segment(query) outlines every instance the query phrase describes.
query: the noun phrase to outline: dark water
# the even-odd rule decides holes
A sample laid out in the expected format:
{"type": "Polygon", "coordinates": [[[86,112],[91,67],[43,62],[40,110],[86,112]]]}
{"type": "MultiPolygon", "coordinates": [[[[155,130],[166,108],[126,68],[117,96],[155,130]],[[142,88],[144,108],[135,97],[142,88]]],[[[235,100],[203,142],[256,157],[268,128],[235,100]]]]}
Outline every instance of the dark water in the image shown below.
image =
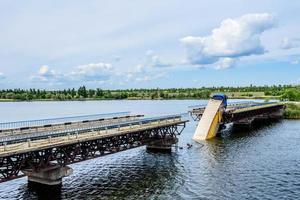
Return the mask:
{"type": "MultiPolygon", "coordinates": [[[[175,150],[171,155],[155,154],[146,153],[143,147],[71,165],[74,170],[74,174],[64,179],[63,185],[60,191],[49,189],[46,194],[53,199],[59,198],[64,199],[300,199],[300,121],[284,120],[278,123],[274,123],[246,132],[233,132],[229,130],[224,132],[221,137],[199,144],[194,143],[191,139],[195,129],[196,123],[191,121],[179,139],[179,146],[184,148],[175,150]],[[193,147],[189,149],[185,148],[187,143],[193,143],[193,147]]],[[[151,115],[183,112],[187,110],[187,106],[202,103],[198,101],[105,101],[101,102],[66,102],[0,103],[1,121],[7,121],[34,118],[56,117],[68,115],[87,114],[130,110],[136,113],[143,113],[151,115]]],[[[26,178],[19,179],[0,184],[0,199],[38,199],[41,191],[28,188],[26,178]]]]}

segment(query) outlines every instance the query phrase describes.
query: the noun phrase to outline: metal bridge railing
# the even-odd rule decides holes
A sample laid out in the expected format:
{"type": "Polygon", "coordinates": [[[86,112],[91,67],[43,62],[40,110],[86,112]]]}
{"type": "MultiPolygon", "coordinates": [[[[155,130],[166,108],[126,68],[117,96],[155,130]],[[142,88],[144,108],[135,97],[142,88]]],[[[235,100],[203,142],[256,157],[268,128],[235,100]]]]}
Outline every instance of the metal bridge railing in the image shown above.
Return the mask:
{"type": "Polygon", "coordinates": [[[0,130],[15,129],[25,127],[27,127],[42,126],[52,124],[52,125],[64,123],[69,122],[73,122],[86,120],[90,120],[110,117],[111,118],[116,117],[125,116],[130,114],[130,112],[115,112],[115,113],[95,114],[91,115],[73,116],[69,117],[53,118],[46,119],[28,120],[24,121],[6,122],[0,123],[0,130]]]}
{"type": "MultiPolygon", "coordinates": [[[[239,108],[239,109],[242,108],[251,107],[261,105],[266,105],[275,103],[277,102],[263,102],[247,101],[240,101],[238,102],[231,102],[227,104],[227,108],[229,107],[233,107],[235,106],[239,108]]],[[[197,105],[189,106],[188,108],[192,110],[204,108],[203,109],[206,107],[206,104],[200,104],[202,105],[197,105]]]]}
{"type": "MultiPolygon", "coordinates": [[[[226,105],[229,106],[233,106],[237,105],[250,104],[257,103],[259,102],[249,101],[241,101],[237,102],[230,102],[226,105]]],[[[196,105],[188,106],[189,109],[197,109],[204,108],[208,105],[206,104],[199,104],[201,105],[196,105]]]]}
{"type": "Polygon", "coordinates": [[[50,137],[59,137],[68,135],[72,135],[90,132],[95,131],[107,130],[115,128],[119,128],[127,126],[142,125],[147,124],[158,121],[162,121],[169,120],[178,118],[183,119],[181,118],[188,114],[186,113],[181,113],[183,114],[168,115],[156,117],[147,118],[139,119],[135,119],[129,120],[125,122],[112,123],[108,123],[96,126],[91,126],[87,128],[83,128],[77,127],[79,128],[66,129],[57,131],[53,131],[36,133],[28,135],[18,135],[14,136],[2,137],[0,139],[0,146],[4,146],[3,145],[16,143],[23,142],[30,140],[46,139],[50,137]]]}

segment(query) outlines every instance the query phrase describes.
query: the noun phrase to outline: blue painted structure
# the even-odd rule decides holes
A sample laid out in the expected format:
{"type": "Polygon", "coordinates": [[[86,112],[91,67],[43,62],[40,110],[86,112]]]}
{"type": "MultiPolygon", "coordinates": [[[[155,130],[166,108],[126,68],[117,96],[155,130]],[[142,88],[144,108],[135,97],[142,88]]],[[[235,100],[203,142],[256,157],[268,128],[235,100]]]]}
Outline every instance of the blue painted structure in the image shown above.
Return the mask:
{"type": "Polygon", "coordinates": [[[220,93],[218,94],[214,94],[212,98],[212,99],[217,100],[222,100],[222,103],[225,108],[227,107],[227,99],[228,99],[227,95],[220,93]]]}

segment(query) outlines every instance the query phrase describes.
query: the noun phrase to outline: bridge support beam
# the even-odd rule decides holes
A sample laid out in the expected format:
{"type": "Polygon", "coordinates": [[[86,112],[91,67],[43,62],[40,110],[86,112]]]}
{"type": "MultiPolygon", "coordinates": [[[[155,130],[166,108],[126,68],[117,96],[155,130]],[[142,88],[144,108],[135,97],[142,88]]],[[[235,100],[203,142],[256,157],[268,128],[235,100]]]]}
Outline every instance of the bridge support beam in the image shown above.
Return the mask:
{"type": "Polygon", "coordinates": [[[26,175],[28,176],[28,182],[30,183],[34,183],[51,186],[61,185],[62,183],[62,178],[70,175],[73,173],[73,169],[67,166],[62,167],[62,166],[55,165],[47,168],[41,169],[40,171],[26,170],[21,171],[26,175]]]}

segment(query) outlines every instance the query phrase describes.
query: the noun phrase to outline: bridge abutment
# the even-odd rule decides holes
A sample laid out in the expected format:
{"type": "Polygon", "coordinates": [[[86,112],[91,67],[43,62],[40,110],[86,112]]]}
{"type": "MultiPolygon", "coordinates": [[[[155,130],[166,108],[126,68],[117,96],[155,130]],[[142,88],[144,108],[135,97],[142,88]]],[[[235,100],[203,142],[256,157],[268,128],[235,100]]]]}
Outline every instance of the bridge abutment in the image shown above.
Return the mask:
{"type": "Polygon", "coordinates": [[[56,166],[52,166],[39,170],[40,171],[29,170],[25,170],[21,171],[28,177],[28,182],[32,184],[32,183],[46,185],[50,186],[54,186],[61,185],[62,183],[62,178],[70,175],[73,173],[73,169],[70,167],[66,166],[62,166],[54,165],[56,166]]]}

